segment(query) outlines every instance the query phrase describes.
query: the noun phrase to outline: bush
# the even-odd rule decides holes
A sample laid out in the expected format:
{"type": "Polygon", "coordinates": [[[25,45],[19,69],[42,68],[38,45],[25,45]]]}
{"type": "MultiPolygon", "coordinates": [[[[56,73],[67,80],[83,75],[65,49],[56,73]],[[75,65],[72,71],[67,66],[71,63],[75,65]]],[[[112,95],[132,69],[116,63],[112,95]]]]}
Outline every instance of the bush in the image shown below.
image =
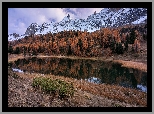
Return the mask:
{"type": "Polygon", "coordinates": [[[72,83],[70,84],[64,81],[58,80],[60,79],[53,80],[49,78],[41,77],[36,77],[38,78],[34,78],[32,85],[32,86],[37,88],[41,88],[41,90],[46,92],[47,93],[57,93],[58,91],[59,96],[63,98],[64,97],[69,97],[74,95],[74,88],[72,83]]]}

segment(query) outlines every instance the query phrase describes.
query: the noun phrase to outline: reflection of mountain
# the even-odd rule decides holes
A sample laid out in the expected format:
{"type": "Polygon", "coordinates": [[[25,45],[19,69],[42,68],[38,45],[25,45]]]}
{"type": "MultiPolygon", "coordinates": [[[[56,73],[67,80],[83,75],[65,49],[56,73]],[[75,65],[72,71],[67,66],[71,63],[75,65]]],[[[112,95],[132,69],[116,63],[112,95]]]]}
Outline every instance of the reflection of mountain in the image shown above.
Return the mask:
{"type": "Polygon", "coordinates": [[[50,74],[62,76],[73,77],[71,78],[82,79],[92,81],[100,82],[101,83],[116,84],[127,87],[132,87],[137,88],[137,84],[139,84],[145,86],[147,81],[146,78],[146,74],[145,74],[142,72],[141,71],[129,69],[122,67],[119,64],[107,63],[101,61],[83,60],[79,60],[81,59],[76,60],[60,58],[46,58],[42,59],[33,57],[34,58],[24,59],[20,59],[16,61],[15,60],[15,64],[13,64],[13,68],[19,68],[24,71],[40,73],[45,74],[50,74]],[[140,75],[135,74],[137,73],[135,72],[140,72],[140,75]]]}
{"type": "Polygon", "coordinates": [[[89,82],[96,83],[98,84],[101,83],[101,79],[95,77],[91,77],[87,79],[84,79],[89,82]]]}

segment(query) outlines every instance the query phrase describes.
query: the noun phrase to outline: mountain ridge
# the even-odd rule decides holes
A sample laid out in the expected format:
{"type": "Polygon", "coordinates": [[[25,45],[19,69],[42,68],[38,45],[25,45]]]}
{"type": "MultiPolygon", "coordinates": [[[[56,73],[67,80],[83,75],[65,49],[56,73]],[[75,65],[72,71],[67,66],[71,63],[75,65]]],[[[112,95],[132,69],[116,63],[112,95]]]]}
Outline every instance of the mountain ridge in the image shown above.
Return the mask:
{"type": "Polygon", "coordinates": [[[58,22],[54,23],[56,22],[47,23],[45,22],[41,25],[36,24],[38,23],[32,23],[27,29],[24,34],[20,36],[20,35],[15,33],[8,35],[8,38],[11,39],[14,37],[15,38],[22,38],[22,37],[31,35],[36,34],[40,34],[55,33],[60,32],[66,30],[66,31],[73,30],[78,31],[76,30],[84,31],[93,32],[97,30],[100,30],[100,28],[113,27],[117,27],[129,24],[135,24],[146,23],[147,17],[147,9],[145,8],[104,8],[98,13],[94,12],[94,13],[87,17],[87,19],[70,19],[70,15],[69,14],[62,19],[62,21],[58,22]]]}

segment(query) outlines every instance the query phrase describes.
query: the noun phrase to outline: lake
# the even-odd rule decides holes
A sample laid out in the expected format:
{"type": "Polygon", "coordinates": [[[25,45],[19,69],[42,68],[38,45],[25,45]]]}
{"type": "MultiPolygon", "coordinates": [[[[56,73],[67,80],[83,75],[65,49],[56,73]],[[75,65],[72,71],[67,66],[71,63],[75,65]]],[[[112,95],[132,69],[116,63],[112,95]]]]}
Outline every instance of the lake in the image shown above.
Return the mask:
{"type": "Polygon", "coordinates": [[[74,78],[80,80],[84,80],[88,81],[92,83],[101,84],[105,83],[108,84],[112,84],[121,86],[125,87],[134,88],[144,92],[147,92],[147,73],[142,71],[130,68],[121,67],[121,65],[116,63],[116,64],[112,62],[105,62],[98,60],[91,60],[79,59],[59,58],[49,57],[43,58],[31,57],[29,58],[19,59],[12,64],[11,65],[11,66],[14,71],[21,72],[37,73],[44,74],[51,74],[57,76],[62,76],[74,78]]]}

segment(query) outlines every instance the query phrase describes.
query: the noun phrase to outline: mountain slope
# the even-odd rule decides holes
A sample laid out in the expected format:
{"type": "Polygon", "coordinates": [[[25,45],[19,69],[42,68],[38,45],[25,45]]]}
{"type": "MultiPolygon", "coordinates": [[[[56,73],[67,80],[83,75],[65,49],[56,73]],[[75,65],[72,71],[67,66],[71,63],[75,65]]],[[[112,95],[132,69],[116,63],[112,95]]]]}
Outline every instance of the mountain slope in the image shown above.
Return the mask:
{"type": "MultiPolygon", "coordinates": [[[[50,22],[52,23],[44,23],[41,25],[36,24],[38,23],[32,23],[27,29],[24,35],[20,36],[16,36],[16,38],[20,38],[25,36],[28,35],[28,36],[34,34],[43,34],[50,33],[48,32],[54,33],[66,30],[73,30],[77,31],[78,30],[82,31],[87,30],[88,32],[92,32],[98,30],[102,27],[115,27],[122,26],[128,24],[135,24],[146,23],[147,17],[147,9],[143,8],[103,8],[99,13],[93,12],[95,13],[87,17],[87,19],[73,19],[75,20],[70,19],[70,15],[64,17],[62,21],[56,23],[50,22]]],[[[10,39],[14,37],[13,35],[8,35],[9,40],[10,39]]]]}

